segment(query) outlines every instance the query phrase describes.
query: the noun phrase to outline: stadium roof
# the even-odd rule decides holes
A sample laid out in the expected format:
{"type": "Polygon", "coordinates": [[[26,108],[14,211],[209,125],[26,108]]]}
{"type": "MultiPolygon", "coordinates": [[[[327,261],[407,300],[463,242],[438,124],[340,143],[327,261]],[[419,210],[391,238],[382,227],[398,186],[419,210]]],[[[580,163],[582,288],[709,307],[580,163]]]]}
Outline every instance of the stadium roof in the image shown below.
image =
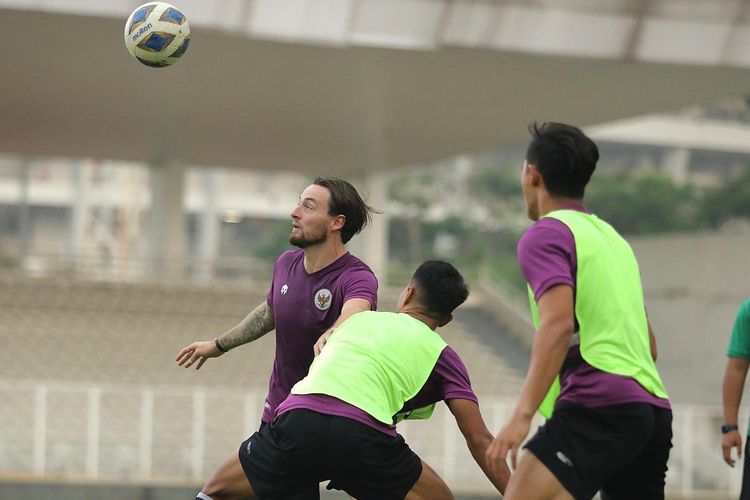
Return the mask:
{"type": "Polygon", "coordinates": [[[378,169],[402,167],[525,140],[527,123],[533,120],[559,120],[587,126],[657,111],[667,111],[727,96],[746,95],[750,89],[750,32],[746,2],[697,2],[641,1],[541,1],[529,6],[521,2],[410,0],[268,0],[221,2],[180,1],[193,26],[192,44],[186,57],[173,67],[158,70],[141,66],[126,53],[122,39],[123,20],[138,2],[23,1],[0,0],[0,12],[0,152],[34,155],[86,156],[139,161],[172,161],[195,165],[218,165],[270,170],[357,174],[378,169]],[[104,17],[81,16],[82,11],[104,17]]]}

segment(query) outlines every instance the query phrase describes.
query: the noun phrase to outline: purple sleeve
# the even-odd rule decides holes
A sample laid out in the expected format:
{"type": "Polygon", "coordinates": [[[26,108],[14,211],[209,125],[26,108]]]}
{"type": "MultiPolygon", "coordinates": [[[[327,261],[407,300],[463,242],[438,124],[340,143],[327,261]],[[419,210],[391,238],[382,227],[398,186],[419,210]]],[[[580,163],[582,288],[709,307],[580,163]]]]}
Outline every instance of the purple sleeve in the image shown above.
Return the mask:
{"type": "Polygon", "coordinates": [[[273,299],[274,283],[276,275],[276,269],[279,262],[285,254],[278,257],[274,264],[272,272],[272,278],[270,286],[268,291],[266,295],[266,301],[269,307],[273,310],[273,299]]]}
{"type": "Polygon", "coordinates": [[[450,346],[446,346],[441,353],[426,382],[414,397],[404,404],[402,411],[408,411],[427,406],[449,399],[467,399],[478,403],[478,399],[472,389],[467,369],[458,355],[450,346]]]}
{"type": "Polygon", "coordinates": [[[463,362],[457,353],[448,345],[441,354],[432,372],[437,375],[441,381],[442,395],[442,400],[457,399],[466,399],[478,403],[478,399],[475,394],[471,386],[468,372],[463,362]]]}
{"type": "Polygon", "coordinates": [[[349,300],[357,298],[369,301],[372,310],[377,310],[377,304],[378,282],[373,272],[368,269],[362,269],[347,272],[344,281],[344,303],[349,300]]]}
{"type": "Polygon", "coordinates": [[[563,223],[556,219],[550,218],[542,218],[528,229],[519,242],[517,251],[521,271],[532,290],[537,301],[547,290],[556,285],[564,284],[575,288],[575,280],[577,260],[573,235],[569,228],[563,223]]]}
{"type": "Polygon", "coordinates": [[[273,309],[273,298],[274,282],[273,277],[268,291],[266,295],[266,302],[271,309],[272,311],[273,309]]]}

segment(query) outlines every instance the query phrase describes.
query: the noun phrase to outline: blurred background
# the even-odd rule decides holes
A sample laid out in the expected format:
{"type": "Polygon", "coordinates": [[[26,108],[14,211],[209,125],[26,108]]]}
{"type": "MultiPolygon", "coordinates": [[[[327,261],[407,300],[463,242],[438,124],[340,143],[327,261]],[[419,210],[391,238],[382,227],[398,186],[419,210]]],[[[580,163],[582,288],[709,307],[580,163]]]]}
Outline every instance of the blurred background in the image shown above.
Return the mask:
{"type": "MultiPolygon", "coordinates": [[[[290,213],[304,187],[317,175],[345,177],[384,213],[348,247],[372,267],[381,282],[380,309],[389,310],[414,267],[427,258],[450,259],[469,278],[473,295],[442,334],[465,359],[491,431],[500,430],[525,377],[532,333],[525,290],[515,256],[517,241],[527,225],[518,180],[531,121],[562,121],[581,126],[600,146],[601,160],[586,194],[589,208],[625,234],[640,260],[648,310],[659,344],[658,365],[674,405],[674,443],[667,480],[668,498],[737,498],[741,472],[722,463],[720,446],[721,384],[729,334],[740,302],[750,295],[750,1],[739,0],[179,0],[192,28],[191,48],[177,65],[160,70],[139,65],[125,50],[122,35],[125,20],[140,1],[0,0],[0,381],[0,498],[190,499],[215,468],[257,427],[274,352],[272,334],[207,364],[199,372],[177,368],[173,357],[189,341],[212,338],[229,329],[265,298],[275,257],[289,246],[290,213]]],[[[450,413],[443,408],[429,421],[402,424],[403,436],[463,499],[491,496],[491,487],[467,452],[450,413]]],[[[747,425],[747,408],[742,406],[740,429],[747,425]]]]}

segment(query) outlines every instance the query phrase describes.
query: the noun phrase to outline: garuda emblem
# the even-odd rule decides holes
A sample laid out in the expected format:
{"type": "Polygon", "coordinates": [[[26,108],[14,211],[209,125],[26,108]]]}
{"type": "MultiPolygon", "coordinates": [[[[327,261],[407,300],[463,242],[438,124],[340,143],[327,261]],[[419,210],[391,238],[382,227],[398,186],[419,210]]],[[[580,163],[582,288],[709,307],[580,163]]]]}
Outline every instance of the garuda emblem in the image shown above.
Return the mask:
{"type": "Polygon", "coordinates": [[[314,299],[314,303],[317,309],[322,310],[327,310],[330,308],[332,296],[331,292],[327,289],[323,288],[316,293],[314,299]]]}

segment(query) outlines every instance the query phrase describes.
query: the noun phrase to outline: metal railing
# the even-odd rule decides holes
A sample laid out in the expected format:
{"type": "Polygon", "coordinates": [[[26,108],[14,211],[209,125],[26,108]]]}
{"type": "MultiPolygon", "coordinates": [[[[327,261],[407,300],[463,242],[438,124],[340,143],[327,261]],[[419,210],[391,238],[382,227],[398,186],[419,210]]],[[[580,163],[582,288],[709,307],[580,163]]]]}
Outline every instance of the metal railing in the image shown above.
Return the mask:
{"type": "MultiPolygon", "coordinates": [[[[112,481],[135,484],[154,482],[200,484],[258,427],[265,390],[242,392],[218,387],[136,386],[5,380],[0,382],[0,476],[34,480],[73,479],[93,482],[112,481]]],[[[669,494],[685,498],[708,494],[736,498],[740,484],[740,468],[730,469],[721,460],[719,425],[722,409],[717,406],[676,405],[674,409],[674,437],[667,482],[669,494]]],[[[450,412],[441,408],[429,422],[403,422],[398,428],[416,452],[436,469],[454,490],[465,493],[490,493],[492,488],[468,453],[450,412]]],[[[483,398],[482,408],[488,424],[495,432],[509,416],[514,404],[512,400],[483,398]]]]}

